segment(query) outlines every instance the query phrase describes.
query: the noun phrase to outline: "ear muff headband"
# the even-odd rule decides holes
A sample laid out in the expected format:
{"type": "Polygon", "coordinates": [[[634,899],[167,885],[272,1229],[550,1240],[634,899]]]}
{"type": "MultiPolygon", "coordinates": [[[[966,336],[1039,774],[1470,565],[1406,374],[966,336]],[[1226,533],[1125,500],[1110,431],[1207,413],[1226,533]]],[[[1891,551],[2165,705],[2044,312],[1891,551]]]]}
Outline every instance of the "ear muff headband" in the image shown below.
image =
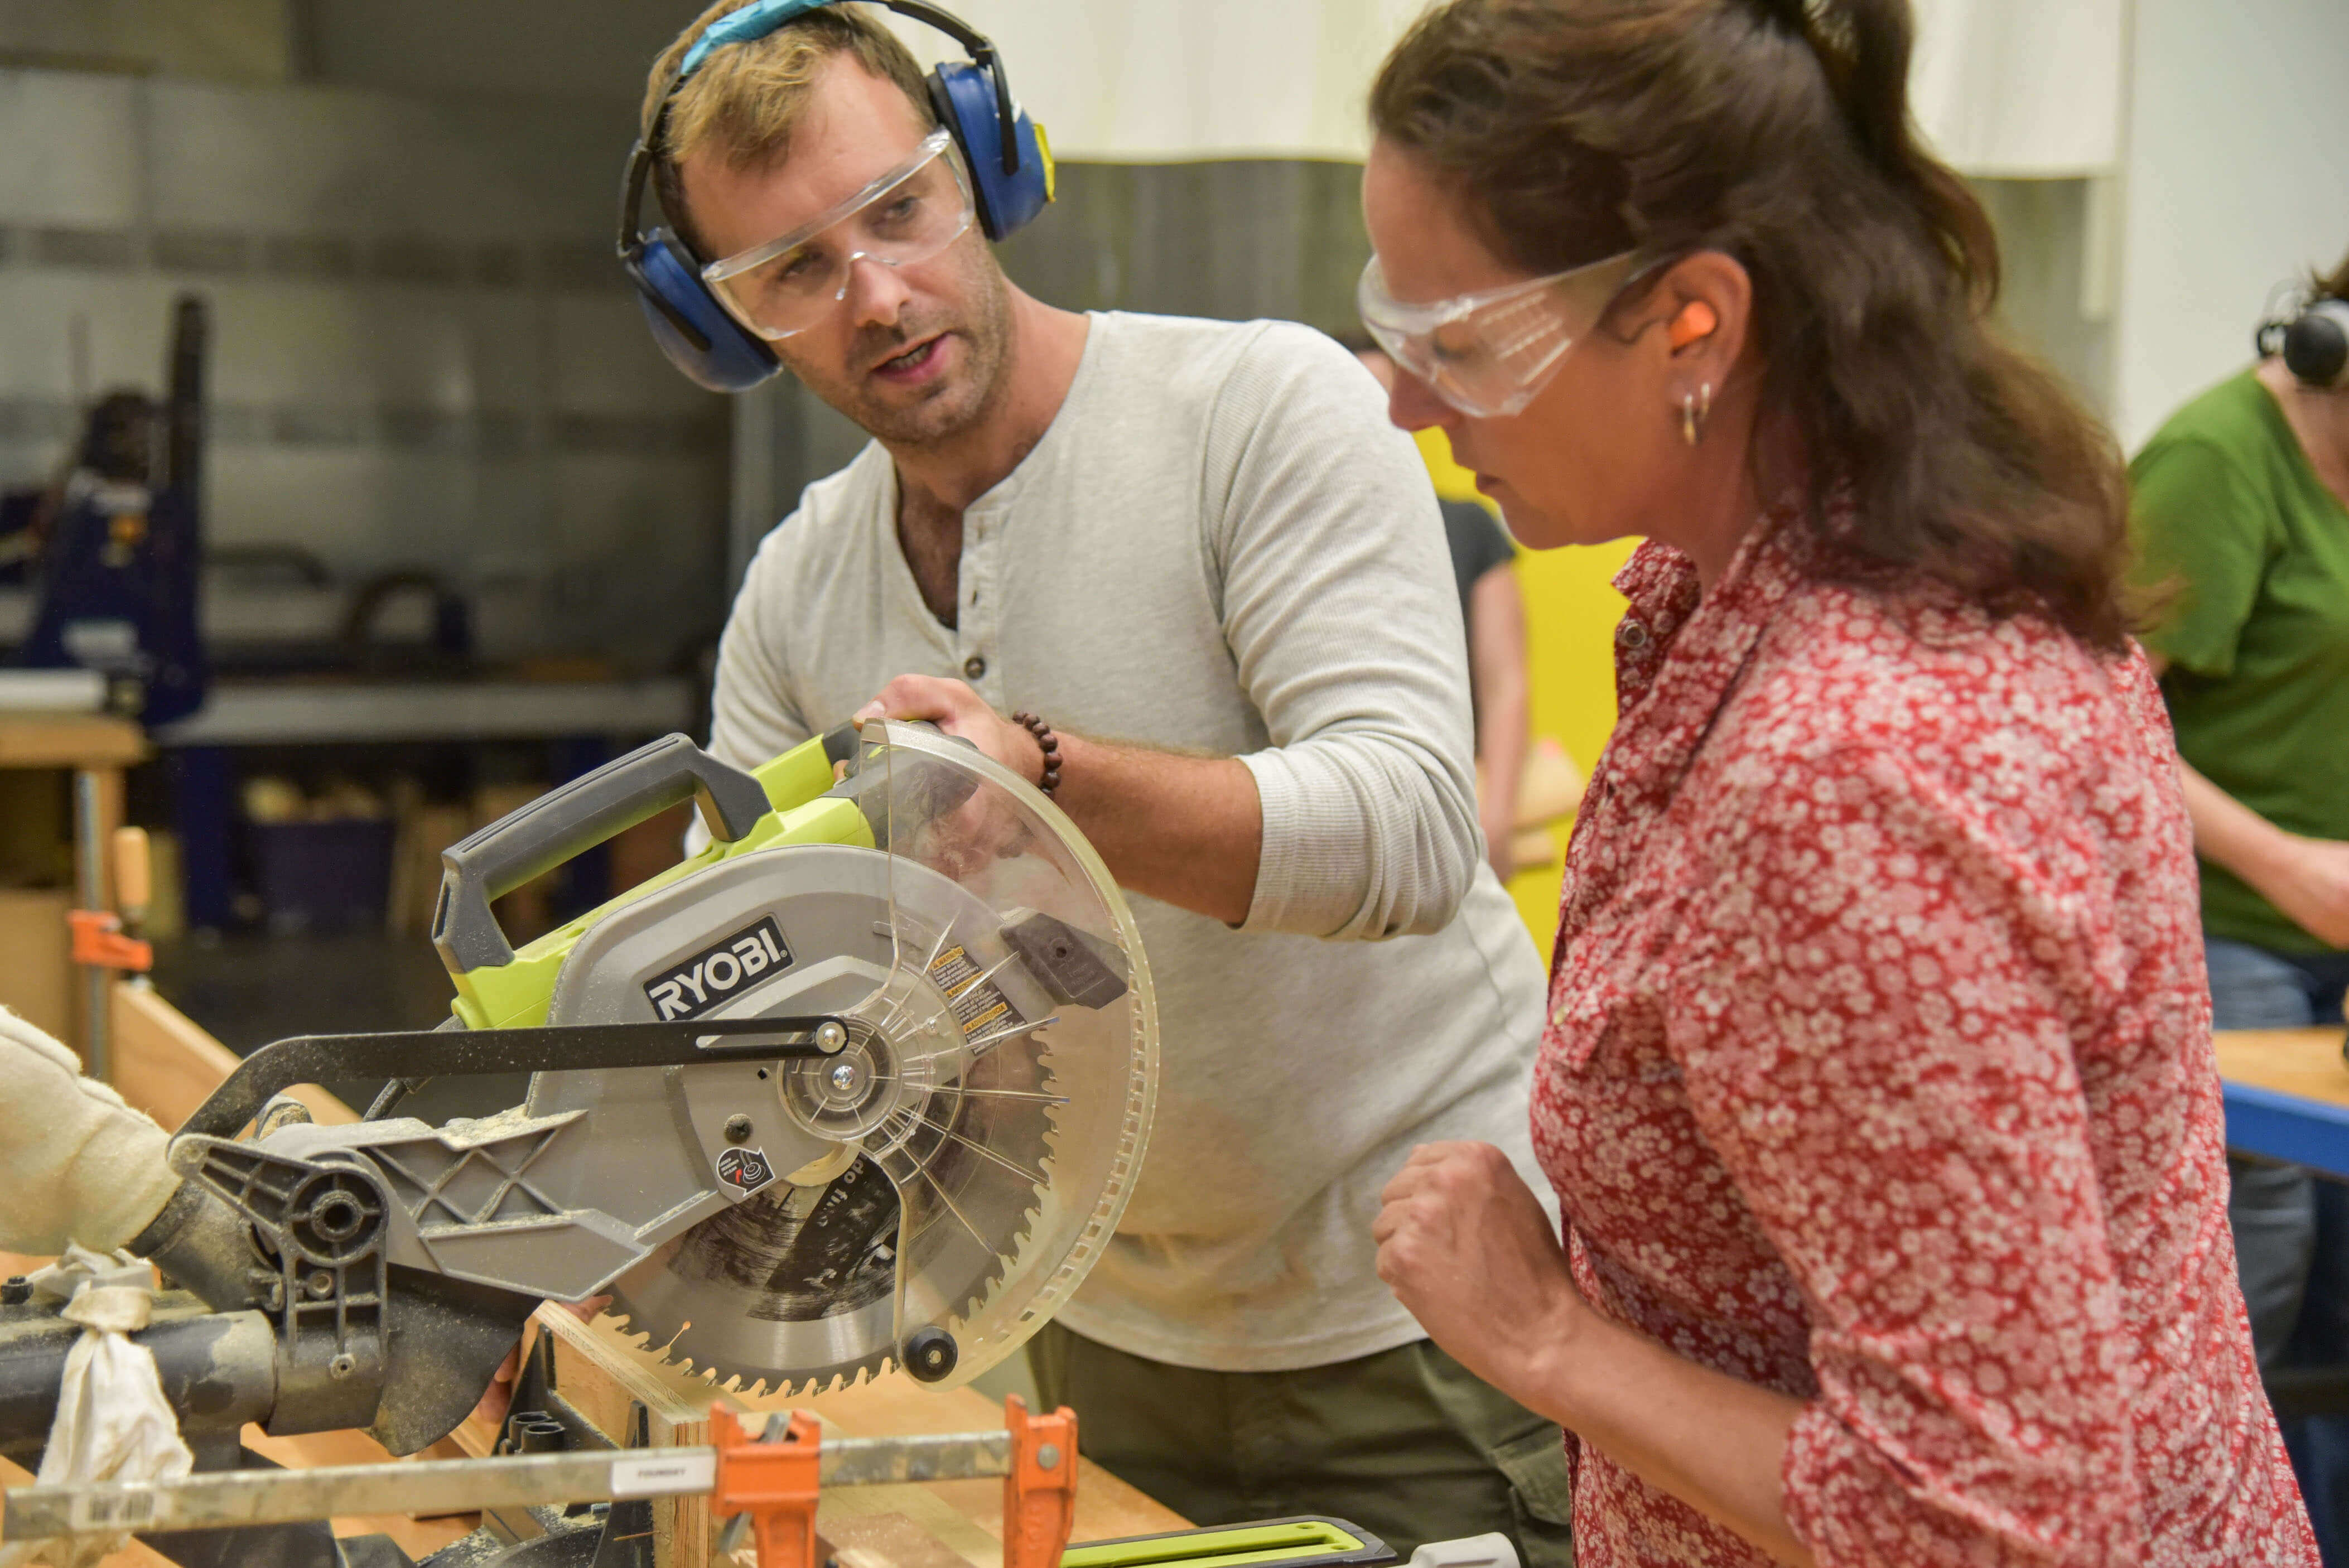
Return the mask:
{"type": "MultiPolygon", "coordinates": [[[[944,62],[931,72],[927,82],[932,107],[956,142],[970,175],[977,214],[986,238],[999,242],[1031,220],[1054,196],[1054,169],[1043,133],[1017,105],[993,43],[951,14],[918,0],[871,0],[948,35],[970,56],[968,63],[944,62]]],[[[642,202],[666,112],[665,102],[649,139],[635,146],[624,182],[618,257],[635,283],[650,326],[665,353],[689,378],[718,391],[745,391],[772,376],[781,365],[771,346],[736,323],[709,293],[688,247],[666,229],[640,230],[642,202]]],[[[805,14],[841,0],[760,0],[715,22],[688,50],[664,101],[720,46],[764,37],[805,14]]]]}
{"type": "MultiPolygon", "coordinates": [[[[1008,176],[1019,173],[1021,164],[1017,125],[1019,116],[992,42],[951,14],[916,0],[872,0],[947,35],[963,47],[976,67],[991,77],[992,105],[1000,129],[1002,172],[1008,176]]],[[[799,17],[839,0],[759,0],[713,24],[688,52],[669,89],[671,93],[699,68],[718,46],[762,38],[799,17]]]]}

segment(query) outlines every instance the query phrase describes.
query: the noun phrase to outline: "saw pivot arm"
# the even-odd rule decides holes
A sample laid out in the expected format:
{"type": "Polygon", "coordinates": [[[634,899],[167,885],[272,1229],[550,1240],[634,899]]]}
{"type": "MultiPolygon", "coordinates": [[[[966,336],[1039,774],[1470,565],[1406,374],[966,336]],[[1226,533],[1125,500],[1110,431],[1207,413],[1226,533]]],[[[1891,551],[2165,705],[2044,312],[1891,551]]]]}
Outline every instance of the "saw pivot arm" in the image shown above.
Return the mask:
{"type": "Polygon", "coordinates": [[[696,1065],[753,1053],[762,1058],[802,1059],[835,1055],[849,1043],[845,1025],[836,1016],[822,1016],[509,1027],[485,1030],[440,1029],[290,1037],[263,1047],[245,1058],[188,1119],[180,1132],[231,1139],[274,1096],[300,1083],[381,1077],[410,1079],[549,1069],[576,1070],[696,1065]]]}

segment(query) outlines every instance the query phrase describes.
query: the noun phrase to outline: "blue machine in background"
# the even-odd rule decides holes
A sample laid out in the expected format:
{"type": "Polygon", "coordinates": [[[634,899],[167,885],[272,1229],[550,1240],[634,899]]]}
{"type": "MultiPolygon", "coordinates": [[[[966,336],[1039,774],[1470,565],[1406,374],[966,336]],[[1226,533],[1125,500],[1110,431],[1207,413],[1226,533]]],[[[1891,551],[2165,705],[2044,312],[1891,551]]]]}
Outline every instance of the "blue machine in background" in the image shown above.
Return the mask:
{"type": "Polygon", "coordinates": [[[24,668],[89,668],[107,677],[109,708],[151,727],[185,717],[202,706],[210,672],[197,619],[202,547],[200,503],[203,437],[202,383],[207,329],[203,303],[183,295],[175,305],[168,372],[168,395],[160,407],[136,391],[109,393],[90,412],[71,470],[47,506],[33,573],[37,606],[29,635],[15,661],[24,668]]]}

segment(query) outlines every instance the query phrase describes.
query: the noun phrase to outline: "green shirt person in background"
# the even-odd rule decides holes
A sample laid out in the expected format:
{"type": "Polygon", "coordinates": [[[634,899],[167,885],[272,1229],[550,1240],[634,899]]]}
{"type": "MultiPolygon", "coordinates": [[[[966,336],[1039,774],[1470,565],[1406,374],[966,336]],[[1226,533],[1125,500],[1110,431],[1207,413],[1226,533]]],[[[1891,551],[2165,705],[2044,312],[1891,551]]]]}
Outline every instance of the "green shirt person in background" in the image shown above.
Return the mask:
{"type": "MultiPolygon", "coordinates": [[[[2141,583],[2160,595],[2159,624],[2147,634],[2177,734],[2201,872],[2202,911],[2215,1027],[2272,1028],[2341,1023],[2349,977],[2349,368],[2311,385],[2273,356],[2208,390],[2172,416],[2132,462],[2132,511],[2141,583]]],[[[2349,1362],[2349,1189],[2292,1167],[2232,1159],[2230,1219],[2262,1367],[2349,1362]]],[[[2327,1563],[2349,1561],[2349,1419],[2286,1422],[2285,1435],[2327,1563]]],[[[2349,258],[2329,276],[2312,280],[2314,298],[2349,299],[2349,258]]]]}
{"type": "Polygon", "coordinates": [[[2203,784],[2189,794],[2202,862],[2204,924],[2209,934],[2284,953],[2315,954],[2349,948],[2349,390],[2303,388],[2273,359],[2215,387],[2181,409],[2152,438],[2132,464],[2133,515],[2147,584],[2171,584],[2174,597],[2147,645],[2166,665],[2163,682],[2181,753],[2203,784]]]}

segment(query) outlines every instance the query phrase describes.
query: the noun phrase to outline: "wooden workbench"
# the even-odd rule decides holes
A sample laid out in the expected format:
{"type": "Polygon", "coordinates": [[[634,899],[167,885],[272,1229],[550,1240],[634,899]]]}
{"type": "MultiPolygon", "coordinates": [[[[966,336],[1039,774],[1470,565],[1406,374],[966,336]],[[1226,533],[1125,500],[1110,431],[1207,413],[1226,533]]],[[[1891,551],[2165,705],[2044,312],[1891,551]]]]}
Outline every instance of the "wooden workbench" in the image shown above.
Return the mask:
{"type": "Polygon", "coordinates": [[[2337,1024],[2313,1028],[2275,1031],[2218,1031],[2214,1036],[2226,1105],[2228,1145],[2232,1150],[2291,1161],[2349,1181],[2349,1062],[2344,1058],[2344,1026],[2337,1024]]]}
{"type": "MultiPolygon", "coordinates": [[[[715,1401],[751,1414],[807,1408],[822,1418],[827,1436],[897,1436],[1001,1429],[1004,1408],[968,1387],[940,1392],[898,1373],[812,1397],[754,1396],[721,1389],[659,1359],[633,1343],[607,1318],[583,1324],[562,1307],[542,1306],[524,1341],[550,1333],[556,1341],[555,1387],[560,1395],[607,1433],[626,1430],[631,1402],[645,1406],[653,1446],[690,1446],[708,1442],[707,1414],[715,1401]]],[[[827,1490],[819,1506],[818,1529],[845,1568],[1002,1568],[1002,1482],[997,1480],[827,1490]]],[[[1071,1541],[1101,1540],[1188,1528],[1186,1520],[1081,1458],[1071,1541]]],[[[656,1500],[655,1528],[662,1568],[705,1568],[719,1561],[706,1551],[712,1532],[705,1499],[656,1500]]],[[[452,1438],[466,1453],[487,1453],[495,1428],[469,1421],[452,1438]]]]}
{"type": "Polygon", "coordinates": [[[148,746],[140,727],[129,720],[102,715],[0,712],[0,769],[124,769],[145,759],[148,746]]]}
{"type": "Polygon", "coordinates": [[[88,790],[77,789],[69,834],[88,851],[77,867],[74,894],[7,888],[0,900],[0,1000],[88,1055],[91,1035],[91,986],[72,966],[64,912],[70,905],[94,909],[107,903],[111,872],[106,862],[110,835],[122,818],[125,771],[148,757],[148,743],[138,724],[105,715],[0,711],[0,769],[62,771],[88,778],[88,790]]]}

